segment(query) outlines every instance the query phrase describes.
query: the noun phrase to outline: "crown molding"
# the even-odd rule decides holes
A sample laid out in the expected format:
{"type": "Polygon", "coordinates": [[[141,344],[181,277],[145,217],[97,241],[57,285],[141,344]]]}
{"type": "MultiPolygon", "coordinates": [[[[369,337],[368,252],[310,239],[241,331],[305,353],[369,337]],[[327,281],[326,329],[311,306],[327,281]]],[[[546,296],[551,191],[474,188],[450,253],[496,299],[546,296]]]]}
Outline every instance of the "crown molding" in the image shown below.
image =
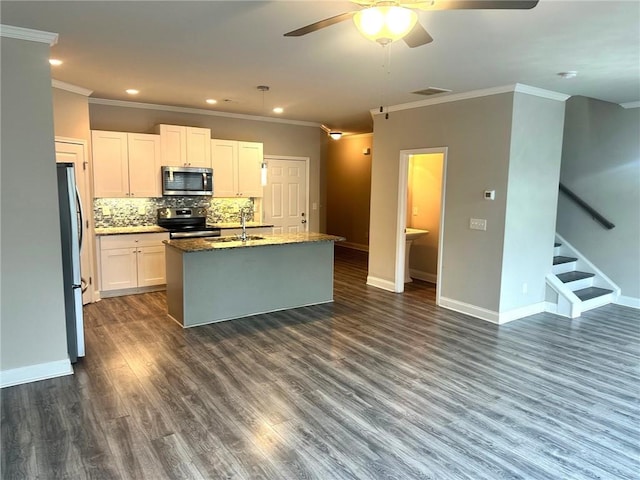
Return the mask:
{"type": "Polygon", "coordinates": [[[564,102],[572,96],[570,95],[548,90],[521,84],[516,84],[514,91],[518,93],[524,93],[530,95],[548,99],[553,100],[564,102]]]}
{"type": "Polygon", "coordinates": [[[88,89],[64,82],[58,80],[52,79],[52,87],[55,88],[82,95],[88,97],[94,92],[88,89]]]}
{"type": "Polygon", "coordinates": [[[130,108],[134,108],[194,114],[213,116],[231,118],[284,124],[288,124],[300,126],[315,127],[320,128],[322,124],[313,122],[282,119],[244,114],[214,111],[203,109],[173,106],[116,100],[96,98],[89,98],[89,104],[94,104],[130,108]]]}
{"type": "Polygon", "coordinates": [[[30,41],[46,43],[50,46],[57,44],[58,40],[58,34],[50,32],[36,30],[8,25],[0,24],[0,37],[4,37],[30,41]]]}
{"type": "Polygon", "coordinates": [[[623,108],[628,109],[636,108],[640,108],[640,101],[635,101],[637,102],[629,102],[620,104],[623,108]]]}
{"type": "Polygon", "coordinates": [[[379,115],[385,113],[411,109],[440,104],[507,93],[522,93],[563,102],[570,98],[570,95],[560,93],[520,84],[510,85],[477,90],[461,93],[447,94],[433,98],[386,107],[384,107],[384,111],[380,112],[379,108],[371,109],[370,112],[372,116],[379,115]]]}

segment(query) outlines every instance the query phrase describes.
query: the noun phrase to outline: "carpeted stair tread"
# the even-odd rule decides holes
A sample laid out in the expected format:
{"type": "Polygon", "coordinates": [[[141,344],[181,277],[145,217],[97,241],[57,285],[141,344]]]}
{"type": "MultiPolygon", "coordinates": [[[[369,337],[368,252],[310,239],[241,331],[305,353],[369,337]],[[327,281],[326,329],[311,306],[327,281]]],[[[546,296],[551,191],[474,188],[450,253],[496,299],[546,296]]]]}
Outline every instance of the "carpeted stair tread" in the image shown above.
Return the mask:
{"type": "Polygon", "coordinates": [[[577,261],[577,258],[572,257],[560,256],[554,256],[553,259],[553,265],[556,265],[577,261]]]}
{"type": "Polygon", "coordinates": [[[558,274],[557,277],[559,279],[564,283],[566,283],[584,279],[593,277],[596,275],[593,273],[577,271],[565,272],[567,273],[558,274]]]}
{"type": "Polygon", "coordinates": [[[612,290],[595,287],[590,287],[579,290],[573,292],[580,300],[585,301],[602,296],[607,294],[612,293],[612,290]]]}

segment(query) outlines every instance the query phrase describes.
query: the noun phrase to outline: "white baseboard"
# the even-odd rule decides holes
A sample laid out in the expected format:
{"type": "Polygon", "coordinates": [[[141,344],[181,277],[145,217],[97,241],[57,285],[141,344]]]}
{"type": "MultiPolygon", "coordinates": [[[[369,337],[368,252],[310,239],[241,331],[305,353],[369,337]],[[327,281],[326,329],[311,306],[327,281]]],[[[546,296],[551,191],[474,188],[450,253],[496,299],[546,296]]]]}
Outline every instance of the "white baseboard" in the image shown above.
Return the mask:
{"type": "Polygon", "coordinates": [[[640,309],[640,298],[625,296],[620,295],[613,303],[619,305],[633,308],[640,309]]]}
{"type": "Polygon", "coordinates": [[[497,312],[441,296],[439,306],[475,317],[476,318],[500,325],[545,311],[545,302],[542,302],[519,308],[505,312],[497,312]]]}
{"type": "Polygon", "coordinates": [[[435,284],[437,284],[437,275],[422,271],[414,269],[410,269],[410,277],[430,283],[435,284]]]}
{"type": "Polygon", "coordinates": [[[369,251],[369,246],[367,245],[344,241],[342,242],[335,242],[335,246],[341,247],[348,248],[360,251],[367,252],[369,251]]]}
{"type": "Polygon", "coordinates": [[[124,289],[114,290],[101,291],[100,296],[102,299],[128,295],[147,293],[166,290],[166,285],[161,285],[152,286],[144,287],[137,287],[124,289]]]}
{"type": "Polygon", "coordinates": [[[462,302],[441,296],[439,306],[461,313],[463,313],[492,323],[499,324],[499,316],[497,312],[486,309],[462,302]]]}
{"type": "Polygon", "coordinates": [[[499,323],[502,324],[506,323],[523,318],[540,313],[545,312],[545,302],[541,302],[529,305],[515,309],[504,312],[499,312],[499,323]]]}
{"type": "Polygon", "coordinates": [[[74,373],[69,359],[44,363],[0,371],[0,388],[8,387],[57,377],[69,375],[74,373]]]}
{"type": "Polygon", "coordinates": [[[390,281],[375,277],[369,275],[367,278],[366,284],[385,290],[396,293],[395,288],[395,283],[390,281]]]}

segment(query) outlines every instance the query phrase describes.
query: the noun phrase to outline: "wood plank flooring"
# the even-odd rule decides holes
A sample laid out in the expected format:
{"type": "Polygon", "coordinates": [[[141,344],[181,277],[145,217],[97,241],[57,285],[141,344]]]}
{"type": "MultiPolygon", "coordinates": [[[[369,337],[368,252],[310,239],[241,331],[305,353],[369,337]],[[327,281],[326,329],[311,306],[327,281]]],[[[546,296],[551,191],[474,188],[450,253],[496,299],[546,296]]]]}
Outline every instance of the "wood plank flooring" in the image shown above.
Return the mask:
{"type": "Polygon", "coordinates": [[[405,294],[397,295],[366,286],[366,254],[336,247],[335,302],[184,330],[167,318],[164,292],[107,299],[85,307],[87,354],[71,376],[7,388],[1,391],[1,479],[480,479],[640,479],[639,324],[638,311],[614,305],[600,308],[572,321],[544,313],[500,327],[434,306],[435,288],[419,281],[409,285],[405,294]]]}

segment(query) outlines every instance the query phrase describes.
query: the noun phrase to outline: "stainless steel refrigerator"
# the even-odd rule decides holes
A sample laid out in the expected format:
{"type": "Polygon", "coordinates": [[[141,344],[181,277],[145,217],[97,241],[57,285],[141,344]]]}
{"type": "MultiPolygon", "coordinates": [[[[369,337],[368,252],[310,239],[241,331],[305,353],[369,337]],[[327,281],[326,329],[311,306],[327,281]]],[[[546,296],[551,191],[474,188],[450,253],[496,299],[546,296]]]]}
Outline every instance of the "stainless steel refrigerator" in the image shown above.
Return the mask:
{"type": "Polygon", "coordinates": [[[69,357],[72,363],[76,362],[78,357],[83,357],[85,352],[82,302],[82,285],[80,263],[80,251],[82,243],[82,207],[75,180],[75,169],[73,163],[57,163],[58,190],[60,217],[64,290],[64,297],[66,316],[67,341],[69,357]]]}

